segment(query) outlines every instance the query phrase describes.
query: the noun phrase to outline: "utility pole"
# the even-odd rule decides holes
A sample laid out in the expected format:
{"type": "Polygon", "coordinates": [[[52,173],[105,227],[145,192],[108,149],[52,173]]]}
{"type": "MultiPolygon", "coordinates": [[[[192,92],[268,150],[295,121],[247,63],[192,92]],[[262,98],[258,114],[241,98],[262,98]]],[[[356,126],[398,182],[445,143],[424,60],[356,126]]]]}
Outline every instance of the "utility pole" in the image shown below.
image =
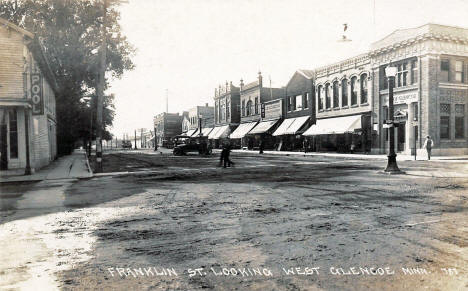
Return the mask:
{"type": "Polygon", "coordinates": [[[168,89],[166,89],[166,113],[168,113],[168,89]]]}
{"type": "Polygon", "coordinates": [[[136,132],[136,130],[134,130],[134,131],[134,148],[136,151],[137,147],[136,132]]]}

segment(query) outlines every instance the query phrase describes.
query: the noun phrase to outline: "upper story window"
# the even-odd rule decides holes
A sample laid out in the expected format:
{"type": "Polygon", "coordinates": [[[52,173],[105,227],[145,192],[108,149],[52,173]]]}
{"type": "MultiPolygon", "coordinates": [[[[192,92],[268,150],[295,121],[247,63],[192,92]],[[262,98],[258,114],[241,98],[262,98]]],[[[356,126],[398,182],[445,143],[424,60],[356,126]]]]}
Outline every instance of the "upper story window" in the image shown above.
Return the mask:
{"type": "Polygon", "coordinates": [[[251,100],[250,99],[247,103],[246,108],[246,116],[248,116],[252,115],[252,105],[253,105],[251,100]]]}
{"type": "Polygon", "coordinates": [[[230,110],[231,112],[230,106],[231,108],[230,103],[229,101],[226,106],[226,119],[229,119],[231,114],[230,110]]]}
{"type": "Polygon", "coordinates": [[[357,104],[358,86],[357,81],[357,77],[352,77],[351,80],[351,105],[355,105],[357,104]]]}
{"type": "Polygon", "coordinates": [[[368,101],[368,89],[367,74],[363,74],[360,78],[361,79],[360,82],[361,98],[360,103],[363,104],[367,103],[368,101]]]}
{"type": "Polygon", "coordinates": [[[302,107],[302,101],[303,97],[302,95],[298,95],[296,96],[295,97],[295,110],[300,110],[304,109],[302,107]]]}
{"type": "Polygon", "coordinates": [[[309,98],[309,93],[305,93],[305,94],[303,102],[303,108],[306,109],[308,108],[309,98]]]}
{"type": "Polygon", "coordinates": [[[342,106],[348,106],[348,84],[347,79],[343,79],[341,82],[342,98],[342,106]]]}
{"type": "Polygon", "coordinates": [[[404,62],[399,64],[398,63],[397,68],[398,70],[396,78],[395,87],[400,87],[409,85],[408,84],[408,63],[406,62],[404,62]]]}
{"type": "Polygon", "coordinates": [[[325,86],[325,108],[328,109],[331,107],[331,103],[330,90],[330,85],[328,82],[325,86]]]}
{"type": "Polygon", "coordinates": [[[412,60],[411,63],[411,84],[413,84],[417,83],[418,79],[418,65],[417,60],[412,60]]]}
{"type": "Polygon", "coordinates": [[[258,97],[255,97],[255,114],[258,114],[259,113],[258,106],[259,105],[258,102],[258,97]]]}
{"type": "Polygon", "coordinates": [[[242,116],[245,116],[246,111],[245,108],[245,100],[242,100],[241,113],[242,116]]]}
{"type": "Polygon", "coordinates": [[[323,109],[322,94],[322,86],[318,86],[317,89],[317,98],[318,106],[318,110],[322,110],[323,109]]]}
{"type": "Polygon", "coordinates": [[[333,82],[333,106],[334,108],[338,108],[339,106],[339,85],[338,81],[334,81],[336,82],[333,82]]]}
{"type": "Polygon", "coordinates": [[[441,71],[441,77],[440,75],[441,81],[449,82],[449,76],[450,64],[448,59],[441,59],[440,69],[441,71]]]}
{"type": "Polygon", "coordinates": [[[464,82],[464,71],[463,69],[464,65],[463,61],[455,61],[455,81],[460,82],[464,82]]]}

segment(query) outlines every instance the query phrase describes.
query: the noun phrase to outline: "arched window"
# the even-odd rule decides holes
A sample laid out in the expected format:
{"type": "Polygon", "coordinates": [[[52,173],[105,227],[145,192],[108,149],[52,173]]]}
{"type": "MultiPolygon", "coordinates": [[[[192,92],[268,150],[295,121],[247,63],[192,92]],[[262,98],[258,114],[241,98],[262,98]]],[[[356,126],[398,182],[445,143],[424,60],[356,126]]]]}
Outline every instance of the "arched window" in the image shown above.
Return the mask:
{"type": "Polygon", "coordinates": [[[331,107],[331,103],[330,88],[330,84],[328,83],[326,84],[325,85],[325,108],[327,109],[331,107]]]}
{"type": "Polygon", "coordinates": [[[242,100],[242,105],[241,112],[242,116],[245,116],[246,115],[245,104],[245,100],[242,100]]]}
{"type": "Polygon", "coordinates": [[[367,74],[362,74],[360,80],[361,99],[361,102],[359,103],[363,104],[368,102],[368,87],[367,78],[367,74]]]}
{"type": "Polygon", "coordinates": [[[250,116],[252,113],[252,102],[250,99],[247,103],[246,108],[246,116],[250,116]]]}
{"type": "Polygon", "coordinates": [[[347,79],[343,79],[341,82],[342,98],[342,106],[348,106],[348,83],[347,79]]]}
{"type": "Polygon", "coordinates": [[[355,105],[357,104],[357,100],[358,90],[359,87],[357,83],[357,77],[352,77],[351,80],[351,105],[355,105]]]}
{"type": "Polygon", "coordinates": [[[333,82],[333,107],[335,108],[339,107],[339,85],[338,81],[334,81],[336,82],[333,82]]]}
{"type": "Polygon", "coordinates": [[[322,87],[321,85],[317,87],[317,96],[318,106],[318,110],[322,110],[323,109],[322,94],[322,87]]]}

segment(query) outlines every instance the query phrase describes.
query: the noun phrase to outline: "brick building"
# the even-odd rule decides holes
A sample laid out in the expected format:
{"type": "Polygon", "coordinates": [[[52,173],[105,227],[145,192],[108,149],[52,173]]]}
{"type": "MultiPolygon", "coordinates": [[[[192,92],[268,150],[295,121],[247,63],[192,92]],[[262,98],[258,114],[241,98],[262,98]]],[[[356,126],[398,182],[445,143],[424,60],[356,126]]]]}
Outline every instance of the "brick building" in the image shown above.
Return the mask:
{"type": "Polygon", "coordinates": [[[315,71],[315,94],[316,122],[302,135],[307,136],[311,139],[310,145],[313,150],[320,151],[330,151],[347,152],[352,148],[358,151],[370,151],[372,131],[370,119],[372,115],[372,95],[368,92],[372,92],[371,71],[371,63],[368,54],[363,54],[331,65],[318,68],[315,71]]]}
{"type": "Polygon", "coordinates": [[[177,113],[168,113],[164,112],[159,114],[154,117],[154,131],[156,134],[156,141],[159,146],[170,147],[172,144],[172,138],[176,136],[181,134],[182,126],[182,116],[177,113]]]}
{"type": "Polygon", "coordinates": [[[40,41],[31,33],[5,20],[0,18],[0,169],[6,174],[24,173],[25,169],[31,172],[48,164],[57,157],[56,136],[56,122],[55,93],[57,86],[55,78],[49,66],[40,41]]]}
{"type": "Polygon", "coordinates": [[[235,139],[240,146],[251,148],[258,147],[260,141],[250,136],[246,136],[249,132],[261,119],[261,103],[276,99],[281,99],[284,95],[284,88],[271,88],[263,86],[263,79],[261,74],[259,71],[257,80],[247,84],[245,86],[242,79],[240,83],[240,124],[230,136],[231,139],[235,139]]]}
{"type": "Polygon", "coordinates": [[[209,138],[212,142],[214,147],[219,147],[223,140],[228,137],[233,130],[240,124],[240,89],[232,84],[232,82],[226,82],[225,86],[221,86],[215,89],[214,104],[214,124],[215,126],[212,132],[210,133],[209,138]]]}
{"type": "Polygon", "coordinates": [[[212,130],[214,126],[214,107],[210,106],[206,102],[205,106],[197,106],[188,110],[188,130],[186,134],[190,136],[200,136],[200,127],[202,130],[201,132],[203,136],[207,136],[212,130]]]}
{"type": "Polygon", "coordinates": [[[276,138],[276,143],[279,150],[293,150],[303,148],[303,138],[302,133],[311,125],[315,123],[315,110],[314,93],[315,95],[314,78],[315,72],[310,70],[297,70],[286,85],[283,105],[284,119],[279,126],[273,133],[276,138]]]}
{"type": "Polygon", "coordinates": [[[385,67],[390,64],[398,68],[395,84],[394,94],[395,114],[394,119],[400,122],[396,129],[397,150],[406,153],[414,152],[414,145],[419,151],[423,145],[425,136],[430,135],[434,141],[433,154],[438,155],[449,155],[468,154],[468,128],[467,124],[468,82],[467,76],[468,64],[468,29],[434,24],[427,24],[416,28],[398,30],[381,40],[374,43],[369,54],[371,59],[373,80],[372,84],[374,97],[373,108],[373,124],[378,134],[373,143],[374,151],[382,153],[388,148],[388,130],[382,126],[383,120],[387,119],[388,93],[388,86],[384,71],[385,67]]]}

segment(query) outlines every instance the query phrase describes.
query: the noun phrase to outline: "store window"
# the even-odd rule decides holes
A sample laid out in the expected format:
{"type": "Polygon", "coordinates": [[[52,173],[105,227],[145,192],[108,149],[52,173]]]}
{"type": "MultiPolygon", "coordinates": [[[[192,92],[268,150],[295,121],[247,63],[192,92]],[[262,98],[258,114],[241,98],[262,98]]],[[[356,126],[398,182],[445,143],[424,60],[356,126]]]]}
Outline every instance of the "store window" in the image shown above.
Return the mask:
{"type": "Polygon", "coordinates": [[[355,105],[357,104],[358,86],[357,81],[357,77],[352,77],[351,80],[351,105],[355,105]]]}
{"type": "Polygon", "coordinates": [[[342,106],[348,106],[348,85],[347,79],[343,79],[341,82],[342,98],[342,106]]]}
{"type": "Polygon", "coordinates": [[[455,64],[455,81],[460,82],[464,82],[464,72],[463,68],[464,66],[463,61],[456,61],[455,64]]]}
{"type": "Polygon", "coordinates": [[[450,139],[450,104],[440,104],[440,138],[443,139],[450,139]]]}
{"type": "Polygon", "coordinates": [[[360,78],[360,82],[361,98],[360,103],[363,104],[367,103],[368,101],[368,89],[367,74],[363,74],[360,78]]]}
{"type": "Polygon", "coordinates": [[[449,60],[447,59],[442,59],[441,62],[440,71],[441,69],[441,75],[440,77],[442,82],[448,82],[449,80],[449,69],[450,65],[449,64],[449,60]]]}
{"type": "Polygon", "coordinates": [[[334,81],[336,82],[333,82],[333,106],[334,108],[338,108],[339,106],[339,85],[338,81],[334,81]]]}
{"type": "Polygon", "coordinates": [[[455,107],[455,138],[457,139],[461,139],[465,137],[465,105],[463,104],[456,104],[455,107]]]}
{"type": "Polygon", "coordinates": [[[12,108],[9,112],[9,128],[10,148],[10,157],[11,159],[16,158],[18,158],[18,136],[17,115],[17,110],[12,108]]]}
{"type": "Polygon", "coordinates": [[[302,110],[302,100],[303,96],[302,95],[298,95],[296,96],[295,97],[295,110],[302,110]]]}

